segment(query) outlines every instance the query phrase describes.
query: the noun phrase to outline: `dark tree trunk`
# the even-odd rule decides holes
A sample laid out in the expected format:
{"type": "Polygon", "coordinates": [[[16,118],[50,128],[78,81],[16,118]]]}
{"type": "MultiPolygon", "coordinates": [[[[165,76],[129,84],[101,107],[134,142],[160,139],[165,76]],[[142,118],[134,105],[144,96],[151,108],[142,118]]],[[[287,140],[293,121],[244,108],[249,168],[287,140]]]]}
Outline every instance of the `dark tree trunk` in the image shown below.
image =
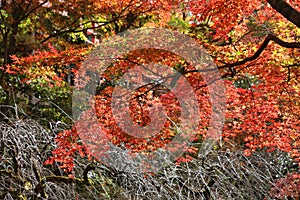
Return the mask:
{"type": "Polygon", "coordinates": [[[18,23],[16,23],[12,25],[11,35],[9,36],[8,45],[8,54],[7,63],[11,63],[12,61],[10,57],[10,55],[14,55],[16,52],[17,47],[17,43],[16,36],[18,32],[18,23]]]}
{"type": "Polygon", "coordinates": [[[267,0],[267,1],[272,7],[274,9],[282,15],[288,20],[294,24],[299,28],[300,28],[300,13],[287,3],[283,0],[267,0]]]}

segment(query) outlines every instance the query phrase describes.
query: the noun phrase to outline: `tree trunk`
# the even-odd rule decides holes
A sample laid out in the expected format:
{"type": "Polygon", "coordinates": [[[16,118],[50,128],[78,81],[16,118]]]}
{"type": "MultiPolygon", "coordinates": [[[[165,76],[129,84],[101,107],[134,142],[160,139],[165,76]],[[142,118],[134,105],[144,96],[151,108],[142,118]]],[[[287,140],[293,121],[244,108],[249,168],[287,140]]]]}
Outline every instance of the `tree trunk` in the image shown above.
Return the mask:
{"type": "Polygon", "coordinates": [[[299,28],[300,28],[300,13],[287,3],[283,0],[267,0],[267,1],[271,6],[271,7],[277,11],[282,15],[288,20],[294,24],[299,28]]]}

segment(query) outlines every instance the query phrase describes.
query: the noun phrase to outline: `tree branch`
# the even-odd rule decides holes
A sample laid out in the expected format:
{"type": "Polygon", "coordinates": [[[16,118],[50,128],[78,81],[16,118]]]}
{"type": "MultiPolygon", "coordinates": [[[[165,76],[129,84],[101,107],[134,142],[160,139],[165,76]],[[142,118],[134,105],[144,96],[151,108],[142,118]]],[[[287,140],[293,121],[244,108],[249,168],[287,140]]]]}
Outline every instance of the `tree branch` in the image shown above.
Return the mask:
{"type": "MultiPolygon", "coordinates": [[[[259,48],[253,55],[242,60],[237,62],[232,63],[228,63],[221,66],[218,66],[217,69],[220,69],[228,68],[232,70],[234,68],[232,67],[240,66],[254,60],[258,58],[266,48],[268,45],[270,41],[272,41],[281,46],[287,48],[300,48],[300,43],[298,42],[286,42],[282,40],[276,36],[272,34],[269,34],[265,39],[259,48]]],[[[183,74],[198,72],[205,72],[212,71],[216,70],[216,68],[207,68],[209,69],[197,70],[193,70],[187,71],[183,74]]]]}
{"type": "Polygon", "coordinates": [[[88,164],[86,168],[84,169],[83,176],[84,181],[87,185],[91,185],[90,184],[88,176],[88,172],[92,170],[95,170],[95,166],[92,164],[88,164]]]}
{"type": "Polygon", "coordinates": [[[226,64],[222,66],[218,67],[218,69],[231,68],[233,67],[242,65],[246,63],[254,60],[258,58],[262,53],[268,45],[270,41],[274,41],[277,44],[283,47],[288,48],[300,48],[300,43],[298,42],[286,42],[280,39],[276,36],[272,34],[269,34],[265,39],[262,44],[259,48],[255,53],[255,54],[240,61],[234,63],[226,64]]]}
{"type": "Polygon", "coordinates": [[[70,183],[85,184],[86,184],[84,179],[76,178],[71,178],[63,176],[46,176],[45,179],[46,179],[45,182],[63,183],[69,184],[70,183]]]}
{"type": "Polygon", "coordinates": [[[300,28],[300,13],[287,3],[283,0],[267,0],[267,1],[271,6],[274,9],[282,15],[288,20],[294,24],[299,28],[300,28]]]}

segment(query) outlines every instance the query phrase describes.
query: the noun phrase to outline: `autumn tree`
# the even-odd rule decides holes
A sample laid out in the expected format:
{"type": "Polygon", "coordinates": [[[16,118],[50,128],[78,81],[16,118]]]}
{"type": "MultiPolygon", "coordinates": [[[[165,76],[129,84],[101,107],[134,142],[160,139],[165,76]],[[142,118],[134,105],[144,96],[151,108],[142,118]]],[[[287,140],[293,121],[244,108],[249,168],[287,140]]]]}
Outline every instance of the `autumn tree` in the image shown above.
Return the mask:
{"type": "MultiPolygon", "coordinates": [[[[14,96],[19,95],[21,89],[12,87],[14,81],[22,79],[18,73],[13,72],[12,67],[6,64],[13,62],[18,63],[17,57],[24,57],[29,56],[27,63],[21,63],[20,70],[26,70],[32,66],[31,62],[35,62],[30,57],[33,54],[38,55],[40,51],[49,51],[55,54],[54,48],[60,51],[66,51],[70,48],[70,55],[73,55],[72,49],[83,46],[75,44],[87,41],[87,31],[93,31],[98,33],[98,38],[101,39],[128,29],[142,26],[146,22],[151,19],[157,20],[170,10],[173,2],[159,1],[154,2],[148,1],[125,1],[119,2],[97,1],[75,1],[67,3],[63,1],[43,1],[35,0],[33,1],[1,1],[0,7],[1,11],[1,18],[0,22],[1,30],[0,34],[1,42],[1,64],[5,64],[0,68],[1,86],[1,91],[4,95],[3,99],[3,103],[9,105],[14,103],[14,96]],[[8,77],[6,72],[13,73],[15,78],[8,77]]],[[[35,69],[42,70],[38,72],[42,77],[47,76],[54,76],[49,71],[49,67],[55,69],[55,73],[69,82],[73,81],[73,74],[72,70],[76,70],[75,66],[79,63],[76,59],[70,62],[64,58],[63,63],[55,63],[56,61],[35,65],[35,69]],[[47,64],[45,71],[40,69],[47,64]],[[48,75],[44,74],[47,70],[48,75]]],[[[43,55],[39,54],[41,59],[47,59],[43,55]]],[[[33,92],[26,91],[28,94],[33,92]]],[[[26,95],[32,96],[31,93],[26,95]]]]}
{"type": "MultiPolygon", "coordinates": [[[[20,81],[12,82],[18,85],[50,86],[54,88],[51,92],[57,91],[65,86],[62,78],[55,75],[54,64],[60,69],[67,63],[76,65],[74,73],[85,72],[78,67],[90,50],[74,49],[61,50],[57,41],[67,33],[71,33],[68,37],[82,37],[76,34],[88,29],[92,22],[99,22],[98,32],[112,36],[130,28],[160,26],[179,31],[192,37],[200,44],[204,46],[214,60],[222,76],[226,90],[226,116],[221,141],[214,146],[215,156],[199,159],[198,151],[206,134],[212,110],[209,100],[208,83],[204,81],[199,72],[193,65],[180,57],[169,52],[155,49],[138,49],[117,57],[111,64],[99,81],[95,96],[98,120],[113,144],[134,152],[146,154],[159,148],[172,140],[179,131],[176,126],[180,121],[180,105],[174,94],[160,84],[152,83],[136,91],[130,103],[131,117],[135,123],[144,126],[150,123],[149,108],[152,104],[160,103],[165,107],[169,118],[160,133],[152,138],[135,138],[121,130],[113,117],[111,106],[111,96],[120,78],[129,70],[138,65],[144,65],[151,62],[161,63],[180,72],[186,78],[196,91],[197,99],[201,104],[201,121],[193,139],[191,146],[182,157],[165,169],[164,174],[143,179],[143,175],[134,175],[116,170],[118,166],[112,167],[108,171],[118,177],[116,183],[133,183],[127,190],[139,192],[146,189],[139,186],[144,184],[153,191],[153,198],[161,198],[158,191],[163,192],[165,198],[176,195],[180,198],[192,197],[215,198],[237,198],[241,196],[252,198],[274,197],[279,198],[297,198],[299,185],[300,144],[299,139],[299,59],[299,27],[299,4],[298,0],[282,1],[271,0],[263,1],[252,1],[222,0],[198,1],[169,2],[151,1],[93,2],[68,4],[68,15],[62,13],[67,11],[61,7],[62,2],[29,3],[26,8],[33,14],[18,13],[23,4],[7,4],[2,18],[12,25],[18,21],[23,22],[21,16],[28,16],[39,19],[47,15],[45,24],[36,23],[31,17],[27,24],[35,24],[43,34],[34,36],[36,41],[53,41],[53,45],[49,45],[49,49],[24,58],[13,56],[14,62],[2,68],[12,79],[20,75],[20,81]],[[238,185],[251,185],[253,179],[256,184],[263,184],[259,178],[267,173],[264,179],[268,185],[259,191],[254,187],[250,193],[237,191],[234,195],[229,192],[218,193],[217,186],[230,185],[222,191],[239,190],[238,185]],[[202,173],[212,174],[199,180],[183,176],[192,172],[197,176],[202,173]],[[169,169],[171,174],[181,171],[175,181],[168,175],[169,169]],[[175,191],[166,183],[172,180],[177,183],[175,191]],[[254,177],[247,173],[248,168],[256,172],[254,177]],[[276,171],[271,162],[283,167],[276,171]],[[33,62],[37,67],[30,72],[33,62]],[[218,163],[207,168],[213,161],[218,163]],[[267,155],[272,155],[275,157],[266,159],[267,155]],[[291,188],[284,184],[293,183],[291,188]],[[229,152],[237,152],[233,157],[229,152]],[[229,176],[229,182],[223,181],[229,176]],[[10,10],[18,14],[10,14],[10,10]],[[193,186],[198,184],[198,190],[193,186]],[[260,152],[263,157],[257,156],[260,152]],[[266,151],[270,154],[261,153],[266,151]],[[162,182],[157,180],[167,180],[162,182]]],[[[65,173],[71,174],[76,164],[77,155],[94,159],[92,151],[102,146],[99,135],[95,145],[88,150],[80,137],[80,133],[96,130],[87,119],[85,123],[77,124],[70,129],[60,132],[56,137],[57,147],[52,151],[52,155],[45,164],[60,164],[65,173]]],[[[7,31],[6,44],[10,44],[14,35],[9,28],[5,26],[2,38],[7,31]]],[[[8,55],[16,53],[16,46],[3,51],[8,55]]],[[[93,113],[86,112],[86,119],[93,113]]],[[[8,63],[8,56],[3,61],[8,63]]],[[[137,163],[129,163],[133,166],[137,163]]]]}
{"type": "MultiPolygon", "coordinates": [[[[141,1],[137,0],[131,1],[114,2],[100,1],[75,1],[71,2],[55,1],[12,1],[1,1],[1,40],[2,38],[1,49],[3,54],[4,64],[11,62],[10,56],[15,54],[28,55],[37,47],[36,45],[50,40],[56,38],[56,39],[64,37],[70,33],[80,33],[92,29],[100,29],[103,35],[112,31],[116,33],[126,30],[131,27],[137,27],[142,25],[149,18],[154,14],[162,14],[170,9],[171,2],[162,2],[158,1],[154,3],[147,1],[141,1]],[[99,26],[93,26],[92,23],[97,23],[99,26]]],[[[58,42],[55,46],[59,46],[58,42]]]]}
{"type": "MultiPolygon", "coordinates": [[[[230,125],[228,134],[239,135],[243,129],[239,129],[235,134],[233,131],[241,119],[234,114],[240,113],[241,109],[244,114],[249,113],[253,118],[247,116],[242,122],[243,126],[248,125],[254,128],[248,132],[254,133],[266,126],[258,123],[269,123],[270,128],[275,128],[277,132],[276,124],[279,123],[278,127],[282,127],[285,113],[289,115],[288,119],[297,118],[295,115],[297,111],[286,108],[289,107],[295,107],[299,99],[298,76],[299,56],[299,6],[297,1],[268,1],[263,3],[259,1],[252,2],[245,5],[245,2],[229,1],[231,2],[213,1],[206,4],[202,4],[193,2],[192,11],[195,13],[203,12],[194,20],[199,22],[209,17],[211,21],[211,27],[214,31],[211,40],[217,45],[210,45],[212,52],[216,58],[216,62],[219,62],[219,69],[225,72],[224,77],[232,76],[229,81],[233,81],[234,89],[239,88],[237,92],[238,96],[231,97],[230,102],[239,101],[236,105],[244,105],[237,110],[232,116],[235,116],[235,120],[227,123],[230,125]],[[263,108],[272,102],[274,103],[273,114],[269,108],[263,108]],[[234,10],[238,12],[232,12],[233,8],[242,8],[234,10]],[[252,102],[254,110],[250,111],[252,102]],[[249,92],[249,97],[245,94],[249,92]],[[241,99],[240,93],[244,97],[241,99]],[[248,105],[243,104],[248,101],[248,105]],[[244,120],[248,120],[246,124],[244,120]]],[[[295,148],[285,150],[290,151],[297,157],[297,123],[287,123],[291,126],[285,137],[279,137],[281,141],[291,137],[294,142],[295,148]],[[295,135],[292,133],[296,131],[295,135]]],[[[265,138],[257,142],[254,146],[265,146],[260,142],[266,142],[268,147],[271,142],[274,146],[274,137],[282,134],[263,129],[264,134],[260,134],[265,138]],[[270,137],[268,143],[266,137],[270,137]]],[[[290,141],[282,142],[276,147],[285,148],[290,148],[290,141]]],[[[251,138],[245,139],[251,143],[255,143],[255,139],[251,138]]]]}

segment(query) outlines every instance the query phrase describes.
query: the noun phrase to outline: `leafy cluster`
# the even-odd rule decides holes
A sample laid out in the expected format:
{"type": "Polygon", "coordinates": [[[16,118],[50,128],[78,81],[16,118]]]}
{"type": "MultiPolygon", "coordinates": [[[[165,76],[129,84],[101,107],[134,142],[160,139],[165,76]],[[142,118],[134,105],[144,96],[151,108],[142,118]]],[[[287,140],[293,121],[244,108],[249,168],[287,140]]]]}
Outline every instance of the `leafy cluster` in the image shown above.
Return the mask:
{"type": "MultiPolygon", "coordinates": [[[[188,1],[138,0],[112,1],[76,0],[69,2],[56,0],[44,1],[35,0],[29,1],[0,1],[0,120],[0,199],[7,199],[273,199],[298,199],[300,188],[300,114],[300,70],[300,23],[299,2],[295,0],[278,1],[274,0],[261,1],[215,0],[208,1],[198,0],[188,1]],[[200,151],[209,131],[212,113],[217,109],[211,103],[209,85],[198,69],[180,55],[160,49],[136,49],[114,57],[113,48],[107,47],[112,59],[97,81],[93,98],[88,100],[92,103],[92,108],[83,113],[79,122],[72,113],[72,102],[73,90],[87,87],[93,81],[84,62],[96,43],[114,38],[123,38],[122,32],[133,28],[165,28],[187,35],[204,47],[217,66],[226,90],[226,112],[221,137],[214,142],[212,150],[202,155],[200,151]],[[132,170],[140,164],[138,155],[148,156],[169,144],[176,138],[182,137],[182,102],[171,89],[164,86],[166,82],[179,87],[183,85],[183,80],[175,76],[158,76],[161,68],[153,70],[146,67],[152,63],[167,67],[179,73],[191,86],[199,107],[198,118],[200,122],[193,131],[187,148],[185,143],[173,145],[170,149],[171,153],[183,147],[183,155],[161,167],[158,173],[154,173],[150,166],[144,164],[144,171],[138,172],[132,170]],[[156,134],[140,137],[123,129],[120,120],[129,109],[130,120],[137,126],[146,128],[149,124],[163,127],[156,134]],[[117,88],[130,88],[134,83],[156,77],[147,84],[136,89],[131,95],[127,107],[125,95],[118,98],[117,104],[112,98],[117,88]],[[131,77],[132,82],[122,82],[122,77],[137,66],[142,66],[145,72],[142,77],[131,77]],[[155,106],[163,108],[167,117],[164,122],[152,115],[155,106]],[[118,117],[114,112],[117,107],[120,112],[118,117]],[[106,159],[114,159],[110,166],[106,159]]],[[[87,102],[86,96],[80,96],[80,102],[74,102],[78,108],[84,110],[87,102]]],[[[91,67],[99,67],[100,60],[94,60],[91,67]]],[[[187,98],[189,91],[182,91],[187,98]]],[[[141,39],[136,43],[146,42],[141,39]]],[[[132,48],[139,45],[132,43],[132,48]]]]}

